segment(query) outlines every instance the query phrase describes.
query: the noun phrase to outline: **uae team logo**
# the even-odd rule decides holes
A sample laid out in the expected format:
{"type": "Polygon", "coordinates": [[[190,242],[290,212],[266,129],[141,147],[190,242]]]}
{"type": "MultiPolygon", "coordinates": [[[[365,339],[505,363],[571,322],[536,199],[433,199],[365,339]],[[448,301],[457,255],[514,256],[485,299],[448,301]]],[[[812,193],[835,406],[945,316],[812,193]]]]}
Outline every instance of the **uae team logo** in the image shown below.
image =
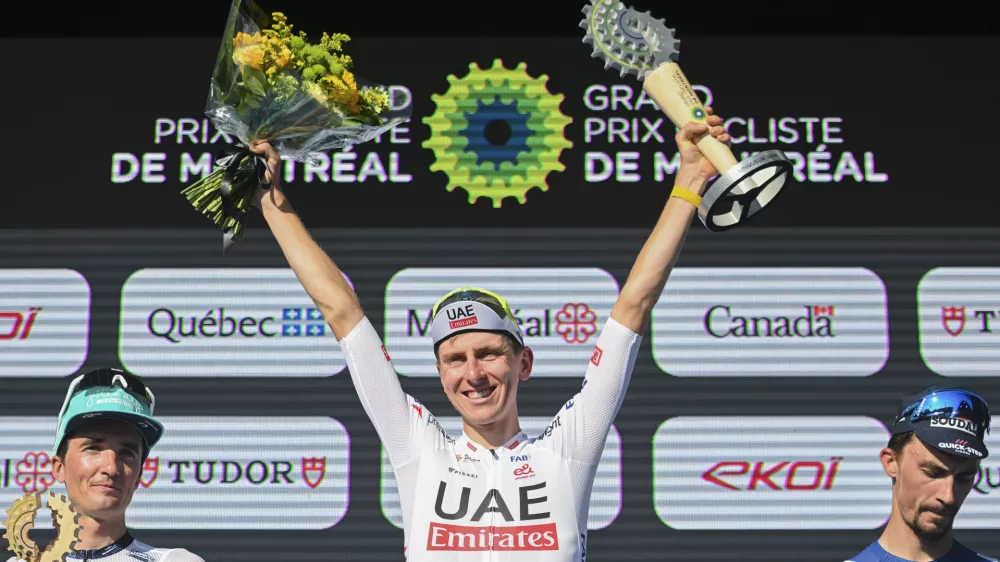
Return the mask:
{"type": "Polygon", "coordinates": [[[559,111],[564,95],[549,93],[547,86],[548,76],[533,77],[526,72],[527,64],[522,62],[513,69],[506,69],[501,60],[496,58],[491,68],[480,69],[476,63],[470,64],[469,73],[463,77],[449,76],[450,87],[445,94],[431,96],[437,107],[434,114],[421,120],[432,129],[430,136],[421,146],[434,151],[435,161],[429,169],[444,172],[448,177],[447,191],[462,188],[468,193],[470,205],[481,197],[492,199],[494,208],[500,208],[504,198],[512,197],[524,205],[527,192],[534,187],[548,191],[547,178],[549,172],[565,170],[559,159],[563,149],[572,147],[572,142],[566,139],[564,129],[573,120],[559,111]]]}

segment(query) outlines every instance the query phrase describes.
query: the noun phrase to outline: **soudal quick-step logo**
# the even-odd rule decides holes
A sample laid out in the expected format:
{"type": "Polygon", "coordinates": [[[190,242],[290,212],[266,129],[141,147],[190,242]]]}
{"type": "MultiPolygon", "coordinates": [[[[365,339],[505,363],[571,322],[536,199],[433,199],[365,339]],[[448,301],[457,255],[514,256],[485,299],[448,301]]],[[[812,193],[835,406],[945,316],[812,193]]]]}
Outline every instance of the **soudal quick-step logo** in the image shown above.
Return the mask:
{"type": "Polygon", "coordinates": [[[88,353],[91,298],[90,285],[78,271],[64,269],[0,269],[0,377],[59,377],[73,375],[84,362],[88,353]]]}
{"type": "Polygon", "coordinates": [[[869,376],[881,370],[888,357],[889,347],[885,288],[879,276],[864,268],[677,268],[653,310],[651,329],[654,360],[662,370],[672,375],[709,377],[720,376],[869,376]]]}
{"type": "Polygon", "coordinates": [[[663,524],[678,530],[804,530],[875,529],[885,523],[891,510],[891,486],[881,466],[878,454],[890,437],[881,421],[863,416],[841,417],[817,416],[733,417],[675,417],[663,423],[654,435],[654,506],[663,524]]]}
{"type": "MultiPolygon", "coordinates": [[[[617,281],[604,270],[593,268],[557,269],[553,268],[495,269],[482,268],[436,269],[415,269],[400,270],[390,281],[386,290],[385,343],[397,371],[408,376],[438,376],[433,361],[427,362],[427,356],[433,357],[431,330],[433,305],[444,295],[455,288],[467,286],[481,287],[501,295],[508,301],[515,319],[537,358],[532,376],[582,376],[594,352],[600,330],[606,322],[619,291],[617,281]]],[[[472,328],[479,321],[475,316],[458,309],[449,312],[448,323],[455,328],[472,328]]]]}
{"type": "MultiPolygon", "coordinates": [[[[342,424],[328,417],[162,417],[166,432],[143,466],[138,488],[128,511],[128,526],[143,529],[262,529],[315,530],[333,527],[344,517],[348,506],[350,438],[342,424]],[[306,506],[310,509],[288,510],[290,505],[306,506]]],[[[0,504],[9,504],[25,492],[45,492],[51,488],[62,488],[52,475],[51,440],[55,427],[55,418],[26,417],[22,418],[0,418],[0,449],[7,458],[0,458],[0,504]]],[[[52,525],[40,512],[37,526],[52,525]]]]}
{"type": "Polygon", "coordinates": [[[290,269],[146,269],[137,272],[128,279],[122,291],[120,356],[124,367],[142,376],[330,376],[343,371],[345,363],[332,331],[290,269]]]}
{"type": "Polygon", "coordinates": [[[959,430],[974,436],[978,434],[979,426],[972,421],[960,418],[942,417],[931,418],[930,423],[931,427],[938,428],[943,428],[959,430]]]}
{"type": "MultiPolygon", "coordinates": [[[[592,492],[587,524],[589,530],[603,529],[613,523],[620,512],[622,501],[622,493],[620,436],[616,427],[612,425],[599,463],[592,492]]],[[[388,521],[398,528],[403,528],[402,513],[397,482],[390,461],[382,448],[381,479],[381,500],[383,514],[388,521]]],[[[529,454],[508,455],[503,461],[509,467],[510,477],[532,490],[538,479],[532,465],[533,457],[529,454]]],[[[483,480],[477,473],[479,467],[474,458],[468,455],[459,455],[457,468],[442,469],[441,476],[456,484],[478,482],[483,480]]],[[[549,437],[562,426],[560,418],[542,417],[521,417],[520,421],[522,429],[531,437],[549,437]]],[[[466,515],[474,515],[481,506],[482,498],[473,506],[474,499],[464,498],[461,492],[452,490],[448,496],[441,496],[442,506],[447,505],[452,514],[462,511],[466,515]],[[462,502],[471,502],[464,508],[460,507],[462,502]]],[[[456,416],[437,418],[433,421],[445,433],[452,436],[460,436],[463,429],[461,418],[456,416]]],[[[517,510],[519,505],[531,506],[533,504],[519,502],[513,506],[507,505],[508,510],[517,510]]],[[[480,527],[475,527],[474,534],[478,537],[480,527]]],[[[500,509],[495,501],[492,508],[500,509]]],[[[449,536],[442,530],[442,537],[449,536]]]]}
{"type": "Polygon", "coordinates": [[[990,434],[986,436],[985,445],[992,455],[981,461],[972,488],[956,518],[954,524],[955,529],[1000,529],[1000,520],[997,516],[1000,511],[1000,460],[994,452],[1000,451],[1000,434],[995,430],[990,434]]]}
{"type": "Polygon", "coordinates": [[[924,361],[931,370],[942,376],[996,376],[1000,369],[1000,268],[937,268],[928,272],[918,285],[919,333],[921,351],[924,361]]]}

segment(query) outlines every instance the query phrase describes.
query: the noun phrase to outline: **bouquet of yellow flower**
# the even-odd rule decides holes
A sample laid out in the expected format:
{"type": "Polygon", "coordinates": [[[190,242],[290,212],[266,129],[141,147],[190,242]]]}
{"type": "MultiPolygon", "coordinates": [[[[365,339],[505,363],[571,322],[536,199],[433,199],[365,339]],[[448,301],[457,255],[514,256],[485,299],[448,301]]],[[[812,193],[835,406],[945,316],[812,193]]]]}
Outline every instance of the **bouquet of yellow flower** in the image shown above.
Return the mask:
{"type": "Polygon", "coordinates": [[[257,187],[262,185],[266,165],[261,157],[249,152],[248,147],[256,141],[267,140],[284,158],[300,161],[313,161],[313,154],[369,141],[408,119],[410,109],[402,103],[392,103],[385,87],[368,82],[354,74],[352,58],[343,52],[343,45],[351,39],[345,34],[324,32],[318,42],[310,42],[304,32],[293,33],[293,27],[282,12],[274,12],[269,17],[251,0],[234,0],[213,74],[206,109],[216,128],[239,139],[240,143],[226,148],[216,160],[217,167],[210,175],[183,189],[182,193],[197,210],[210,218],[224,232],[224,248],[242,238],[251,198],[257,187]]]}

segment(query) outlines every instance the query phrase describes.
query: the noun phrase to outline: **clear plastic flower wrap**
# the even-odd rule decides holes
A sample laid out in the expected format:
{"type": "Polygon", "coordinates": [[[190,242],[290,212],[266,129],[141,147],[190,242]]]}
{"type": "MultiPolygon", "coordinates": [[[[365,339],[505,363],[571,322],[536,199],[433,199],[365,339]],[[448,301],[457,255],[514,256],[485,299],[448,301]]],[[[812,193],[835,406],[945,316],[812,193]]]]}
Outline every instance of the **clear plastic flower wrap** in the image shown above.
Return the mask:
{"type": "Polygon", "coordinates": [[[213,72],[205,112],[217,129],[236,137],[240,142],[225,148],[215,161],[216,167],[208,176],[184,188],[182,193],[193,206],[223,230],[225,248],[242,238],[253,194],[262,185],[266,166],[263,159],[247,148],[256,141],[267,140],[283,158],[316,163],[315,154],[368,142],[408,119],[411,111],[403,99],[390,100],[388,88],[354,76],[352,58],[342,48],[351,39],[345,34],[323,32],[318,41],[311,42],[303,31],[295,32],[283,13],[274,11],[269,17],[253,0],[233,0],[222,43],[213,72]]]}

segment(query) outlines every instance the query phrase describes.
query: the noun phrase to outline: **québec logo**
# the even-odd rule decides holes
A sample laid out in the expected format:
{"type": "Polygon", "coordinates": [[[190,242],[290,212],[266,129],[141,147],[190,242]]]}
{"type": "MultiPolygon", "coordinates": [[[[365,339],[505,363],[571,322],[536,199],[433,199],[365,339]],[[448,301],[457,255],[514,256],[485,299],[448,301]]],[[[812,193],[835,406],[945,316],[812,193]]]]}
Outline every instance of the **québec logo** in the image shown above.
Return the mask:
{"type": "Polygon", "coordinates": [[[318,308],[280,308],[280,314],[258,316],[233,314],[224,307],[208,310],[204,315],[184,316],[168,308],[159,308],[151,312],[147,319],[147,327],[150,334],[178,345],[185,339],[242,337],[246,338],[303,337],[323,337],[331,332],[318,308]]]}

